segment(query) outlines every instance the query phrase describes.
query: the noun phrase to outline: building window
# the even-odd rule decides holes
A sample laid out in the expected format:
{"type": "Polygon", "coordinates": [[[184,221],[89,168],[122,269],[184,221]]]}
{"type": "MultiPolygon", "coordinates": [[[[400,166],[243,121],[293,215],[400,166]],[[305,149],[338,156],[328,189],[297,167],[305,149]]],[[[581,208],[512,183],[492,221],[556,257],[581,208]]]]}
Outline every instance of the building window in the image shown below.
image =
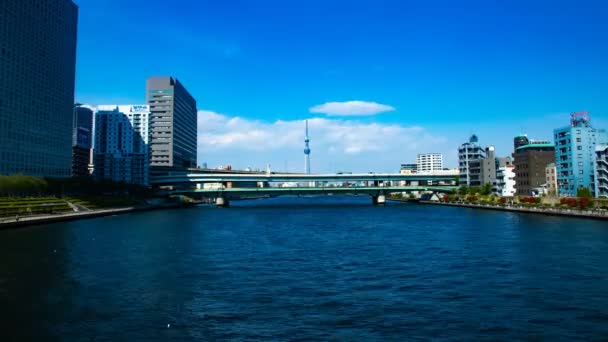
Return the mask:
{"type": "Polygon", "coordinates": [[[582,150],[582,146],[577,146],[577,150],[582,150]]]}
{"type": "Polygon", "coordinates": [[[576,139],[577,142],[581,142],[581,138],[579,137],[577,138],[576,139]]]}

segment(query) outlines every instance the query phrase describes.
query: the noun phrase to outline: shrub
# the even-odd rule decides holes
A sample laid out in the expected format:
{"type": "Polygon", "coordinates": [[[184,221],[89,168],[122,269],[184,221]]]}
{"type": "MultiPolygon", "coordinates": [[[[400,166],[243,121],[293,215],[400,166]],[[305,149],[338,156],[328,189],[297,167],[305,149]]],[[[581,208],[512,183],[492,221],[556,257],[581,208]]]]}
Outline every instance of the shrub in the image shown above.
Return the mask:
{"type": "Polygon", "coordinates": [[[568,207],[573,208],[577,206],[577,202],[576,198],[567,198],[567,203],[568,207]]]}
{"type": "Polygon", "coordinates": [[[502,197],[500,198],[498,199],[500,200],[498,200],[500,204],[505,204],[506,202],[506,198],[502,197]]]}
{"type": "Polygon", "coordinates": [[[589,206],[590,202],[589,198],[585,197],[581,197],[583,198],[579,198],[578,202],[580,210],[581,209],[585,209],[589,206]]]}

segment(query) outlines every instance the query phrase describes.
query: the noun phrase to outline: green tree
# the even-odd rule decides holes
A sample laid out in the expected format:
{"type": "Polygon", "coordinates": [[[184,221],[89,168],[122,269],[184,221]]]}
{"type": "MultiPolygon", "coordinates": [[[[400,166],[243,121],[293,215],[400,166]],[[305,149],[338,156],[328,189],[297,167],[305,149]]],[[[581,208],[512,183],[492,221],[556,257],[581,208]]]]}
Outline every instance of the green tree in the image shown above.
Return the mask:
{"type": "Polygon", "coordinates": [[[464,186],[461,186],[458,190],[458,194],[463,195],[467,195],[469,193],[469,189],[468,187],[463,185],[464,186]]]}
{"type": "Polygon", "coordinates": [[[486,196],[491,194],[492,186],[490,183],[485,183],[487,184],[484,184],[480,191],[481,195],[482,195],[486,196]]]}
{"type": "Polygon", "coordinates": [[[581,187],[577,189],[577,197],[582,198],[589,198],[593,197],[591,195],[590,189],[586,187],[581,187]]]}

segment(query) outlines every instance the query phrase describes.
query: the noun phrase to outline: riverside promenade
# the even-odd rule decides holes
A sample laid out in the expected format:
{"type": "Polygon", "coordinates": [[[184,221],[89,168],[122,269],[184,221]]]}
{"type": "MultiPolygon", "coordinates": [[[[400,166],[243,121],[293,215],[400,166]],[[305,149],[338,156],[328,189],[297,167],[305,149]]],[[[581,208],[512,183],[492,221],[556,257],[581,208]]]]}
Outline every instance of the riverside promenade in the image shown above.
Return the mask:
{"type": "Polygon", "coordinates": [[[57,214],[25,216],[13,217],[0,217],[0,230],[5,229],[17,228],[29,226],[78,220],[107,216],[138,212],[167,209],[172,209],[190,206],[190,204],[180,203],[168,203],[164,204],[140,206],[92,210],[57,214]]]}
{"type": "Polygon", "coordinates": [[[538,214],[556,216],[563,216],[581,218],[585,218],[601,220],[608,220],[608,210],[602,209],[586,209],[582,210],[578,209],[546,207],[526,207],[514,205],[483,204],[463,203],[436,202],[432,201],[418,201],[418,203],[425,204],[450,206],[501,211],[505,211],[525,213],[538,214]]]}

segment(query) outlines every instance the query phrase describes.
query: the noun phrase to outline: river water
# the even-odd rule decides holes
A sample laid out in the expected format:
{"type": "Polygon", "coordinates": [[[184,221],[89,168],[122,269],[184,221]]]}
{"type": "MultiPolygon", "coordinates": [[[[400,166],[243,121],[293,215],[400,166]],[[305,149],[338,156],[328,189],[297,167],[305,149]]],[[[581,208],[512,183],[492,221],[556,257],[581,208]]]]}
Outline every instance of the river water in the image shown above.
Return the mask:
{"type": "Polygon", "coordinates": [[[401,204],[373,207],[368,197],[288,197],[284,198],[233,202],[231,208],[201,207],[123,215],[0,232],[0,336],[2,341],[46,340],[108,341],[271,340],[363,340],[401,341],[407,339],[465,340],[498,339],[586,340],[608,338],[608,224],[598,221],[450,207],[401,204]]]}

